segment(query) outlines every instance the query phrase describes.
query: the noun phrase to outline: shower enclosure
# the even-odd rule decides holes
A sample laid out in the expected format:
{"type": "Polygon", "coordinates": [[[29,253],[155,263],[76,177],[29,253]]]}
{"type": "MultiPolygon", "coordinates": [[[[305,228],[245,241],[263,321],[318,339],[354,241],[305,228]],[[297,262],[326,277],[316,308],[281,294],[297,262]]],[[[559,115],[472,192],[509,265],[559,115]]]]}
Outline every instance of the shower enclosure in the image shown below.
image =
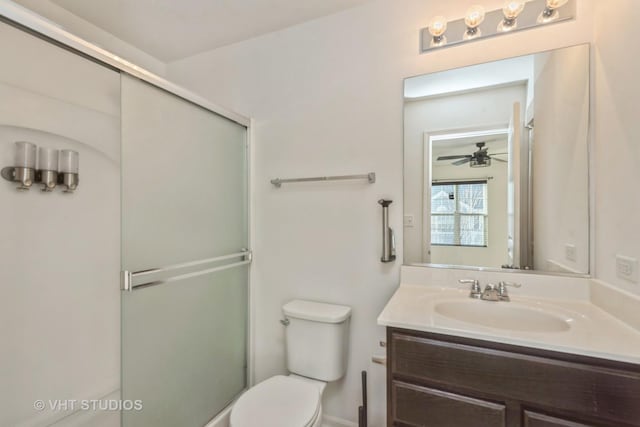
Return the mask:
{"type": "Polygon", "coordinates": [[[201,427],[211,420],[248,386],[249,272],[251,257],[249,234],[248,119],[220,108],[75,37],[23,9],[0,2],[0,51],[4,57],[0,76],[0,168],[13,167],[16,141],[25,141],[48,150],[77,150],[80,160],[80,183],[75,193],[65,194],[61,188],[45,194],[36,183],[29,191],[17,192],[15,183],[0,179],[2,262],[0,270],[0,332],[7,351],[0,352],[0,424],[23,427],[89,425],[136,427],[201,427]],[[88,409],[80,404],[85,401],[106,402],[88,409]]]}
{"type": "Polygon", "coordinates": [[[143,411],[123,411],[123,426],[201,426],[232,401],[247,385],[248,251],[247,154],[247,128],[131,77],[122,75],[122,257],[124,291],[122,295],[122,382],[123,400],[142,400],[143,411]]]}

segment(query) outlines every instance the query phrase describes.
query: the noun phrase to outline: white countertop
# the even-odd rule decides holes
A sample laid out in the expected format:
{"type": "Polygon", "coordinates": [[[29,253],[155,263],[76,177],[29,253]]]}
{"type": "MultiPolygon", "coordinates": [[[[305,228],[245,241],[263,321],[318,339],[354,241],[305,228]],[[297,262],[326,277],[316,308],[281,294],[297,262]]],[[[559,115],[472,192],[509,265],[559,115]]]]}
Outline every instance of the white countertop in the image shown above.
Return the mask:
{"type": "Polygon", "coordinates": [[[640,364],[640,332],[585,299],[557,299],[527,296],[520,292],[511,295],[511,302],[492,302],[470,299],[468,289],[421,285],[401,284],[378,318],[378,324],[383,326],[443,334],[548,350],[640,364]],[[503,304],[551,313],[566,321],[570,326],[568,330],[557,332],[536,332],[496,328],[469,323],[439,314],[436,310],[436,304],[444,302],[464,302],[468,304],[503,304]]]}

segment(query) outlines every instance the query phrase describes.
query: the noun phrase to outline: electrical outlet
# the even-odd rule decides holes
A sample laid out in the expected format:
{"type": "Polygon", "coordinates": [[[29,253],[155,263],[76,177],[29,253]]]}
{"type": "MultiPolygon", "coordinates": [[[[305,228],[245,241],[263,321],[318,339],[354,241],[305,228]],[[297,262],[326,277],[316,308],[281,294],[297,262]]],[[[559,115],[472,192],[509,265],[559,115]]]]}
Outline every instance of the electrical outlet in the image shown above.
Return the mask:
{"type": "Polygon", "coordinates": [[[565,256],[567,260],[574,261],[574,263],[577,259],[577,253],[576,246],[572,244],[566,244],[565,247],[565,256]]]}
{"type": "Polygon", "coordinates": [[[414,227],[414,216],[410,215],[405,215],[404,218],[404,227],[406,227],[410,228],[414,227]]]}
{"type": "Polygon", "coordinates": [[[637,259],[620,255],[616,255],[616,272],[618,277],[623,279],[634,283],[638,283],[638,261],[637,259]]]}

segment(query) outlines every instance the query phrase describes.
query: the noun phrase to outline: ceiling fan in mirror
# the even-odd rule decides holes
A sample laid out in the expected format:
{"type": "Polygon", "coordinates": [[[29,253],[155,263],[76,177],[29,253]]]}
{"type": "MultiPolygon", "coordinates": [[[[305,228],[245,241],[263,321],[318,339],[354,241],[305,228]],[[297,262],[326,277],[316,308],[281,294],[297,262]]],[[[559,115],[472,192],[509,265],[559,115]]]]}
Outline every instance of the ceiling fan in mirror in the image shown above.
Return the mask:
{"type": "Polygon", "coordinates": [[[493,160],[504,163],[508,161],[493,156],[501,155],[505,155],[508,153],[488,153],[488,147],[486,147],[486,142],[479,142],[475,144],[478,148],[478,150],[468,155],[461,155],[441,156],[436,159],[439,161],[456,160],[452,164],[456,166],[461,166],[469,163],[470,167],[487,167],[491,166],[492,159],[493,160]]]}

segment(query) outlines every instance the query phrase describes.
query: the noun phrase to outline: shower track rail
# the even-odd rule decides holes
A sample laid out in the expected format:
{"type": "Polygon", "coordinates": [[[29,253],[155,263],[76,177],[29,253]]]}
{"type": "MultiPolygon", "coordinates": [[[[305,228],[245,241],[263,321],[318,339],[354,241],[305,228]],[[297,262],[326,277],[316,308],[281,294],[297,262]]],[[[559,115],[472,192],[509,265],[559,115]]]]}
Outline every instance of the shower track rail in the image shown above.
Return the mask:
{"type": "Polygon", "coordinates": [[[126,291],[159,285],[174,282],[204,275],[249,264],[252,262],[252,251],[243,249],[241,252],[217,257],[181,263],[157,268],[131,272],[126,270],[121,272],[121,290],[126,291]],[[243,258],[243,260],[237,262],[214,267],[202,270],[174,275],[161,279],[148,281],[140,283],[134,283],[135,279],[161,273],[171,272],[177,270],[229,260],[235,258],[243,258]]]}

